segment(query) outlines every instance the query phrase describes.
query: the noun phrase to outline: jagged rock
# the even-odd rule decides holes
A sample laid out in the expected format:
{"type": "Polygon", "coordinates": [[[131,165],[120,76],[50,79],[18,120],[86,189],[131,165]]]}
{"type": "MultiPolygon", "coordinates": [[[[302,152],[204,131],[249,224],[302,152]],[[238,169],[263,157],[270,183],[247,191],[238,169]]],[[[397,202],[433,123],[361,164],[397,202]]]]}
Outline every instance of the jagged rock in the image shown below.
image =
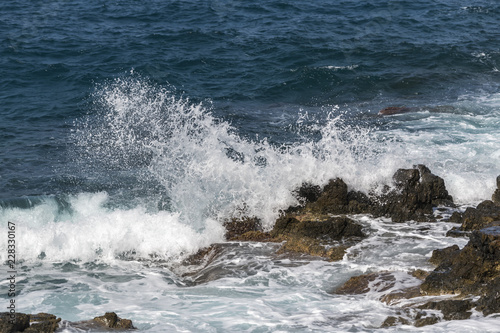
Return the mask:
{"type": "Polygon", "coordinates": [[[468,207],[463,214],[456,212],[450,217],[450,222],[460,223],[462,224],[459,230],[464,231],[479,230],[490,225],[500,222],[500,205],[495,204],[493,201],[487,200],[482,202],[475,208],[468,207]]]}
{"type": "Polygon", "coordinates": [[[398,317],[392,316],[388,316],[384,321],[381,326],[381,328],[386,328],[396,326],[400,324],[403,325],[410,325],[410,321],[403,317],[399,316],[398,317]]]}
{"type": "Polygon", "coordinates": [[[406,289],[392,291],[385,295],[381,297],[381,301],[389,305],[391,305],[397,302],[398,301],[405,299],[409,299],[417,297],[422,296],[420,289],[420,286],[413,286],[415,287],[404,288],[406,289]]]}
{"type": "Polygon", "coordinates": [[[23,332],[50,333],[55,332],[59,325],[61,318],[58,318],[54,315],[46,313],[39,313],[30,315],[30,327],[23,332]]]}
{"type": "Polygon", "coordinates": [[[277,220],[270,234],[274,237],[287,234],[290,235],[308,237],[319,239],[325,239],[340,240],[346,237],[366,237],[362,231],[362,226],[347,217],[332,217],[324,221],[305,220],[301,221],[294,217],[288,216],[283,216],[277,220]]]}
{"type": "Polygon", "coordinates": [[[446,320],[460,320],[467,319],[471,316],[472,312],[470,312],[474,305],[470,300],[442,300],[440,301],[434,301],[428,302],[418,307],[419,309],[423,309],[440,310],[443,314],[443,318],[446,320]]]}
{"type": "Polygon", "coordinates": [[[414,324],[415,327],[422,327],[424,326],[436,324],[440,319],[436,314],[432,313],[427,313],[426,311],[422,311],[417,313],[414,324]]]}
{"type": "Polygon", "coordinates": [[[453,206],[453,200],[447,191],[443,179],[435,175],[424,165],[418,165],[411,169],[400,169],[394,174],[393,178],[396,188],[380,198],[382,204],[374,210],[374,215],[386,216],[390,216],[394,222],[402,222],[410,220],[423,221],[430,220],[434,220],[433,213],[433,207],[444,204],[444,205],[453,206]]]}
{"type": "Polygon", "coordinates": [[[238,219],[234,218],[229,221],[225,222],[224,225],[226,229],[226,240],[236,240],[240,236],[247,232],[252,231],[262,231],[261,223],[260,220],[254,217],[243,217],[245,218],[238,219]]]}
{"type": "Polygon", "coordinates": [[[343,245],[333,246],[333,247],[322,244],[319,240],[308,237],[299,237],[289,236],[284,238],[286,241],[277,253],[286,253],[290,252],[306,254],[313,256],[321,257],[325,258],[330,261],[336,261],[342,259],[346,251],[349,246],[343,245]]]}
{"type": "Polygon", "coordinates": [[[132,324],[131,320],[119,318],[116,313],[112,312],[108,312],[104,315],[102,316],[96,317],[92,320],[94,321],[100,325],[108,328],[121,329],[135,329],[135,328],[132,324]]]}
{"type": "Polygon", "coordinates": [[[456,255],[456,251],[450,251],[450,256],[440,262],[438,266],[425,280],[421,287],[422,293],[430,295],[450,294],[473,295],[482,296],[478,303],[484,314],[488,313],[499,312],[500,308],[497,302],[500,294],[500,227],[496,226],[472,232],[469,243],[456,255]]]}
{"type": "Polygon", "coordinates": [[[500,205],[500,176],[498,176],[496,180],[497,186],[497,188],[492,196],[492,200],[495,204],[500,205]]]}
{"type": "Polygon", "coordinates": [[[428,260],[434,265],[438,266],[442,264],[449,266],[452,262],[455,257],[460,253],[460,249],[457,244],[443,249],[438,249],[434,250],[430,259],[428,260]]]}
{"type": "Polygon", "coordinates": [[[329,181],[329,182],[323,189],[317,200],[308,204],[306,208],[318,213],[323,214],[342,214],[347,212],[348,200],[348,190],[347,186],[343,180],[339,178],[337,178],[329,181]]]}
{"type": "Polygon", "coordinates": [[[356,276],[352,277],[344,284],[335,291],[336,294],[361,294],[366,293],[373,289],[379,292],[382,292],[394,287],[396,280],[393,274],[389,272],[376,272],[378,273],[373,273],[356,276]]]}
{"type": "Polygon", "coordinates": [[[11,333],[24,331],[26,329],[30,326],[30,322],[29,315],[21,313],[14,313],[12,314],[14,317],[11,316],[11,313],[7,312],[2,312],[4,313],[0,313],[0,333],[11,333]]]}
{"type": "Polygon", "coordinates": [[[424,280],[430,273],[427,271],[421,269],[417,269],[415,270],[410,272],[411,275],[416,278],[420,280],[424,280]]]}

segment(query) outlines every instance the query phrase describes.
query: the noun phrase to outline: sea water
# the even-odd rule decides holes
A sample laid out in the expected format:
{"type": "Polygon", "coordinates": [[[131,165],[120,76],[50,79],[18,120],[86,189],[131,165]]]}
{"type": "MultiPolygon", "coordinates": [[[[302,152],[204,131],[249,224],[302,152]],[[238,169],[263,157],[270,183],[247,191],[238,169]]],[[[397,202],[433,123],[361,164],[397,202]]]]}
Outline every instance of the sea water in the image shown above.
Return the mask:
{"type": "MultiPolygon", "coordinates": [[[[257,216],[269,230],[282,210],[298,202],[292,192],[304,182],[323,185],[331,178],[342,177],[351,189],[367,192],[380,190],[397,169],[423,163],[444,180],[460,211],[492,196],[500,170],[500,114],[498,29],[500,8],[495,1],[391,1],[255,1],[248,3],[237,1],[107,2],[94,0],[83,3],[9,1],[1,7],[0,127],[0,221],[5,233],[0,248],[2,263],[8,263],[8,221],[15,223],[17,312],[49,312],[63,318],[64,331],[78,331],[66,321],[86,320],[110,311],[132,320],[139,329],[150,332],[376,332],[387,316],[395,315],[404,304],[385,305],[376,290],[360,295],[336,295],[331,293],[353,275],[392,270],[398,281],[393,290],[419,284],[408,272],[417,269],[433,270],[428,260],[433,250],[456,244],[462,247],[468,240],[444,237],[453,223],[395,223],[362,215],[354,216],[369,237],[350,249],[340,262],[326,262],[313,257],[276,255],[279,244],[224,242],[223,222],[230,217],[257,216]],[[221,254],[206,267],[190,268],[180,264],[187,256],[214,243],[222,243],[221,254]],[[388,106],[414,107],[416,112],[380,117],[377,111],[388,106]]],[[[466,332],[495,332],[499,323],[497,316],[474,312],[470,320],[443,322],[423,328],[400,325],[387,331],[466,332]]],[[[8,305],[8,280],[3,278],[1,299],[8,305]]],[[[447,216],[454,210],[435,212],[447,216]]]]}

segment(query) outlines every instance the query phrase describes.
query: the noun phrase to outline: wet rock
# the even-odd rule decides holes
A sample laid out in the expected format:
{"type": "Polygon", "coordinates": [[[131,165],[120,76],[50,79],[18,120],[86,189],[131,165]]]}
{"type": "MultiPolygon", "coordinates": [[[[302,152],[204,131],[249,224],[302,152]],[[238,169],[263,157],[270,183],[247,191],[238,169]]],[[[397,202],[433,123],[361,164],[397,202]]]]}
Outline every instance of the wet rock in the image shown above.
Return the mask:
{"type": "Polygon", "coordinates": [[[413,286],[415,287],[405,288],[406,289],[392,291],[382,297],[381,298],[380,300],[385,303],[389,305],[395,304],[396,303],[401,300],[409,299],[417,297],[422,296],[420,289],[420,286],[413,286]]]}
{"type": "Polygon", "coordinates": [[[54,332],[58,329],[61,318],[57,318],[55,315],[44,313],[40,313],[38,314],[34,314],[30,315],[30,327],[23,332],[50,333],[54,332]]]}
{"type": "Polygon", "coordinates": [[[7,312],[2,312],[4,313],[0,313],[0,333],[22,332],[30,326],[30,322],[29,315],[21,313],[16,313],[12,315],[15,317],[11,317],[11,313],[7,312]]]}
{"type": "Polygon", "coordinates": [[[466,231],[479,230],[492,224],[496,222],[500,221],[500,205],[495,204],[493,201],[487,200],[482,202],[475,208],[468,207],[465,212],[461,214],[457,212],[452,215],[450,219],[451,222],[460,223],[462,224],[459,230],[462,231],[466,231]]]}
{"type": "Polygon", "coordinates": [[[391,107],[387,107],[379,111],[378,115],[391,115],[404,113],[411,112],[416,110],[415,108],[407,107],[389,106],[391,107]]]}
{"type": "Polygon", "coordinates": [[[431,263],[437,266],[444,264],[445,266],[449,266],[452,262],[455,257],[460,253],[460,249],[457,244],[443,249],[438,249],[434,250],[430,259],[429,260],[431,263]]]}
{"type": "Polygon", "coordinates": [[[280,254],[292,252],[294,253],[298,253],[325,258],[330,261],[334,261],[341,260],[350,246],[344,245],[330,246],[321,242],[319,240],[308,237],[298,237],[290,236],[283,239],[287,240],[283,245],[278,252],[280,254]]]}
{"type": "Polygon", "coordinates": [[[389,272],[378,272],[351,277],[345,284],[338,288],[335,292],[337,294],[349,294],[353,295],[366,293],[372,290],[375,290],[379,292],[382,292],[394,287],[396,280],[393,274],[389,272]]]}
{"type": "Polygon", "coordinates": [[[234,240],[245,233],[251,231],[262,231],[261,223],[260,220],[254,217],[244,217],[240,219],[234,218],[229,221],[225,222],[224,224],[226,231],[226,240],[234,240]]]}
{"type": "Polygon", "coordinates": [[[131,320],[119,318],[116,313],[112,312],[106,312],[105,315],[97,317],[94,318],[93,321],[100,325],[104,327],[116,329],[136,329],[133,325],[131,320]]]}
{"type": "Polygon", "coordinates": [[[420,309],[426,309],[437,310],[441,311],[443,315],[443,319],[448,320],[461,320],[470,318],[472,314],[471,310],[475,304],[469,300],[443,300],[441,301],[433,301],[429,302],[417,307],[420,309]]]}
{"type": "Polygon", "coordinates": [[[322,214],[342,214],[347,212],[348,202],[348,190],[347,186],[343,180],[339,178],[337,178],[329,181],[329,182],[323,189],[317,200],[307,205],[307,208],[315,212],[322,214]]]}
{"type": "Polygon", "coordinates": [[[270,232],[271,236],[276,237],[282,235],[287,235],[300,236],[321,239],[341,240],[342,238],[349,237],[366,237],[362,231],[362,226],[351,219],[343,216],[339,217],[331,217],[324,221],[310,220],[299,220],[295,217],[291,216],[283,216],[277,220],[272,231],[270,232]]]}
{"type": "Polygon", "coordinates": [[[450,294],[473,295],[482,296],[478,302],[480,309],[484,314],[498,312],[500,308],[497,304],[497,295],[500,295],[500,226],[496,226],[474,231],[471,234],[469,243],[456,255],[456,251],[450,251],[451,255],[440,261],[438,266],[425,280],[421,286],[421,290],[424,294],[431,295],[450,294]]]}
{"type": "Polygon", "coordinates": [[[386,216],[391,217],[394,222],[402,222],[410,220],[422,221],[435,220],[433,216],[433,207],[440,205],[444,205],[453,206],[453,200],[447,191],[443,179],[435,175],[424,165],[418,165],[411,169],[400,169],[394,174],[393,178],[396,188],[380,198],[382,204],[374,210],[373,215],[386,216]]]}
{"type": "Polygon", "coordinates": [[[440,321],[440,317],[433,313],[429,313],[425,311],[423,311],[418,313],[415,319],[414,326],[417,327],[421,327],[435,324],[440,321]]]}
{"type": "Polygon", "coordinates": [[[411,275],[416,278],[420,280],[424,280],[430,273],[427,271],[421,269],[417,269],[415,270],[410,272],[410,276],[411,275]]]}
{"type": "Polygon", "coordinates": [[[302,215],[287,214],[278,219],[270,233],[271,241],[281,242],[286,241],[280,250],[280,253],[290,252],[299,253],[322,257],[332,261],[342,259],[347,249],[365,236],[362,230],[362,226],[356,222],[344,216],[331,217],[327,215],[306,213],[302,215]]]}
{"type": "Polygon", "coordinates": [[[386,328],[395,326],[400,325],[410,325],[410,321],[403,317],[399,316],[398,317],[392,316],[388,316],[384,321],[381,326],[381,328],[386,328]]]}
{"type": "Polygon", "coordinates": [[[495,204],[500,205],[500,176],[498,176],[496,180],[497,186],[497,188],[492,196],[492,200],[495,204]]]}

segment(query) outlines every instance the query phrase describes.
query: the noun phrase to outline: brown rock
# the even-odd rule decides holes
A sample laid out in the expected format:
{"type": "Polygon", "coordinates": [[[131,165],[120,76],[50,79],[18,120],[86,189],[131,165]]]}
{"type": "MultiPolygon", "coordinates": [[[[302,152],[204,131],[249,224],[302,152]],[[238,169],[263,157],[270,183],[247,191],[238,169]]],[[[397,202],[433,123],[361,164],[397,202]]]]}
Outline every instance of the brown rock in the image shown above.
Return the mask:
{"type": "Polygon", "coordinates": [[[7,312],[2,312],[0,315],[0,332],[4,333],[10,333],[19,332],[23,331],[29,327],[30,323],[29,315],[21,313],[14,313],[15,318],[11,317],[11,313],[7,312]]]}
{"type": "Polygon", "coordinates": [[[453,254],[445,260],[442,260],[438,266],[425,280],[421,287],[422,293],[431,295],[448,294],[475,295],[482,296],[478,303],[481,311],[486,314],[492,313],[500,311],[500,306],[497,300],[500,299],[500,285],[500,226],[495,226],[472,232],[469,243],[457,254],[453,250],[453,254]]]}
{"type": "Polygon", "coordinates": [[[96,317],[92,320],[102,326],[109,328],[122,329],[134,329],[136,328],[132,325],[132,321],[127,319],[122,319],[117,316],[116,313],[112,312],[107,312],[105,315],[97,317],[96,317]]]}
{"type": "Polygon", "coordinates": [[[262,231],[261,223],[260,220],[254,217],[244,217],[240,219],[233,218],[229,221],[225,222],[224,225],[226,229],[226,240],[236,240],[240,236],[245,233],[251,231],[262,231]]]}
{"type": "Polygon", "coordinates": [[[337,294],[361,294],[366,293],[370,291],[370,284],[375,290],[380,292],[385,291],[391,288],[395,285],[396,280],[393,274],[389,272],[378,272],[351,277],[345,284],[338,288],[335,292],[337,294]],[[377,281],[376,283],[371,283],[377,281]]]}
{"type": "Polygon", "coordinates": [[[347,186],[343,180],[339,178],[334,179],[329,181],[329,182],[323,189],[317,200],[307,205],[307,208],[315,212],[323,214],[342,214],[346,212],[348,204],[348,190],[347,186]]]}

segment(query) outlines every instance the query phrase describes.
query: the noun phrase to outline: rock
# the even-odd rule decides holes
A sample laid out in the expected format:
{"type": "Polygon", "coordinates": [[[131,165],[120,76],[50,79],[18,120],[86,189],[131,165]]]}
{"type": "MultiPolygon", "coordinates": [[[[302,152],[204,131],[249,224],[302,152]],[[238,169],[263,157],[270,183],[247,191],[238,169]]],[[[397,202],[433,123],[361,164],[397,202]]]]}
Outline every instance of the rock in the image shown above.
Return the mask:
{"type": "Polygon", "coordinates": [[[443,300],[441,301],[434,301],[428,302],[418,307],[419,309],[423,309],[440,310],[443,314],[443,318],[446,320],[461,320],[470,318],[473,313],[469,311],[474,307],[474,303],[469,300],[443,300]]]}
{"type": "Polygon", "coordinates": [[[420,280],[424,280],[430,273],[427,271],[421,269],[417,269],[415,270],[410,272],[410,276],[411,275],[416,278],[420,280]]]}
{"type": "Polygon", "coordinates": [[[243,217],[245,218],[238,219],[234,218],[229,221],[225,222],[224,225],[226,229],[226,240],[234,240],[243,234],[250,231],[262,231],[261,223],[260,220],[254,217],[243,217]]]}
{"type": "Polygon", "coordinates": [[[410,321],[400,316],[397,317],[393,316],[388,316],[384,321],[381,326],[381,328],[386,328],[396,326],[400,324],[403,325],[410,325],[410,321]]]}
{"type": "Polygon", "coordinates": [[[337,178],[329,181],[329,182],[323,189],[317,200],[307,205],[307,208],[317,213],[324,214],[341,214],[346,213],[348,204],[348,190],[347,186],[343,180],[339,178],[337,178]]]}
{"type": "Polygon", "coordinates": [[[444,263],[444,265],[449,266],[452,262],[455,257],[460,253],[460,249],[457,244],[443,249],[438,249],[434,250],[430,259],[428,260],[434,265],[438,266],[444,263]]]}
{"type": "Polygon", "coordinates": [[[378,272],[351,277],[345,284],[338,288],[335,292],[337,294],[349,294],[353,295],[366,293],[372,290],[382,292],[394,287],[396,280],[393,274],[389,272],[378,272]]]}
{"type": "Polygon", "coordinates": [[[411,112],[415,110],[415,108],[405,107],[389,106],[391,107],[387,107],[379,111],[378,115],[391,115],[404,113],[411,112]]]}
{"type": "Polygon", "coordinates": [[[492,196],[492,201],[496,204],[500,205],[500,175],[496,178],[497,188],[492,196]]]}
{"type": "Polygon", "coordinates": [[[30,322],[29,315],[21,313],[16,313],[12,314],[14,317],[11,316],[11,313],[7,312],[2,312],[0,315],[0,333],[11,333],[24,331],[26,329],[30,326],[30,322]]]}
{"type": "Polygon", "coordinates": [[[416,287],[404,288],[406,289],[392,291],[382,297],[381,298],[380,300],[385,303],[389,305],[392,305],[396,303],[401,300],[408,299],[409,299],[422,296],[421,292],[420,291],[420,286],[414,286],[416,287]]]}
{"type": "Polygon", "coordinates": [[[457,254],[455,250],[449,251],[451,255],[440,261],[438,266],[425,280],[421,287],[422,293],[429,295],[452,294],[460,294],[464,296],[473,295],[482,296],[478,302],[481,311],[486,314],[498,312],[500,308],[497,302],[500,294],[500,225],[491,227],[472,232],[469,243],[457,254]]]}
{"type": "Polygon", "coordinates": [[[313,256],[321,257],[325,258],[330,261],[334,261],[341,260],[345,254],[346,250],[349,246],[342,245],[336,246],[331,247],[323,244],[319,240],[308,237],[300,237],[288,236],[285,242],[278,252],[280,254],[290,252],[305,254],[313,256]]]}
{"type": "Polygon", "coordinates": [[[23,332],[51,333],[55,332],[59,325],[61,318],[57,318],[55,315],[44,313],[34,314],[30,315],[30,327],[23,332]]]}
{"type": "Polygon", "coordinates": [[[362,231],[362,226],[347,217],[332,217],[324,221],[306,220],[299,221],[297,218],[288,215],[278,219],[270,233],[273,238],[282,235],[288,235],[308,237],[317,239],[336,240],[340,240],[346,237],[366,237],[362,231]]]}
{"type": "Polygon", "coordinates": [[[435,175],[424,165],[418,165],[411,169],[400,169],[394,174],[393,178],[396,189],[391,191],[380,198],[382,204],[374,209],[373,214],[377,216],[390,216],[394,222],[402,222],[410,220],[422,221],[435,220],[433,216],[433,207],[440,205],[444,205],[453,206],[453,200],[446,190],[443,179],[435,175]]]}
{"type": "Polygon", "coordinates": [[[436,314],[432,313],[428,313],[424,311],[418,313],[415,319],[414,326],[417,327],[422,327],[424,326],[436,324],[440,320],[438,316],[436,314]]]}
{"type": "Polygon", "coordinates": [[[97,317],[94,318],[93,321],[104,327],[118,329],[134,329],[136,328],[132,325],[132,321],[127,319],[122,319],[118,317],[116,313],[112,312],[106,312],[105,315],[97,317]]]}
{"type": "Polygon", "coordinates": [[[460,231],[466,231],[479,230],[492,224],[500,222],[500,205],[495,204],[493,201],[487,200],[482,202],[475,208],[470,207],[462,214],[456,212],[451,216],[450,221],[457,223],[461,223],[460,231]]]}

